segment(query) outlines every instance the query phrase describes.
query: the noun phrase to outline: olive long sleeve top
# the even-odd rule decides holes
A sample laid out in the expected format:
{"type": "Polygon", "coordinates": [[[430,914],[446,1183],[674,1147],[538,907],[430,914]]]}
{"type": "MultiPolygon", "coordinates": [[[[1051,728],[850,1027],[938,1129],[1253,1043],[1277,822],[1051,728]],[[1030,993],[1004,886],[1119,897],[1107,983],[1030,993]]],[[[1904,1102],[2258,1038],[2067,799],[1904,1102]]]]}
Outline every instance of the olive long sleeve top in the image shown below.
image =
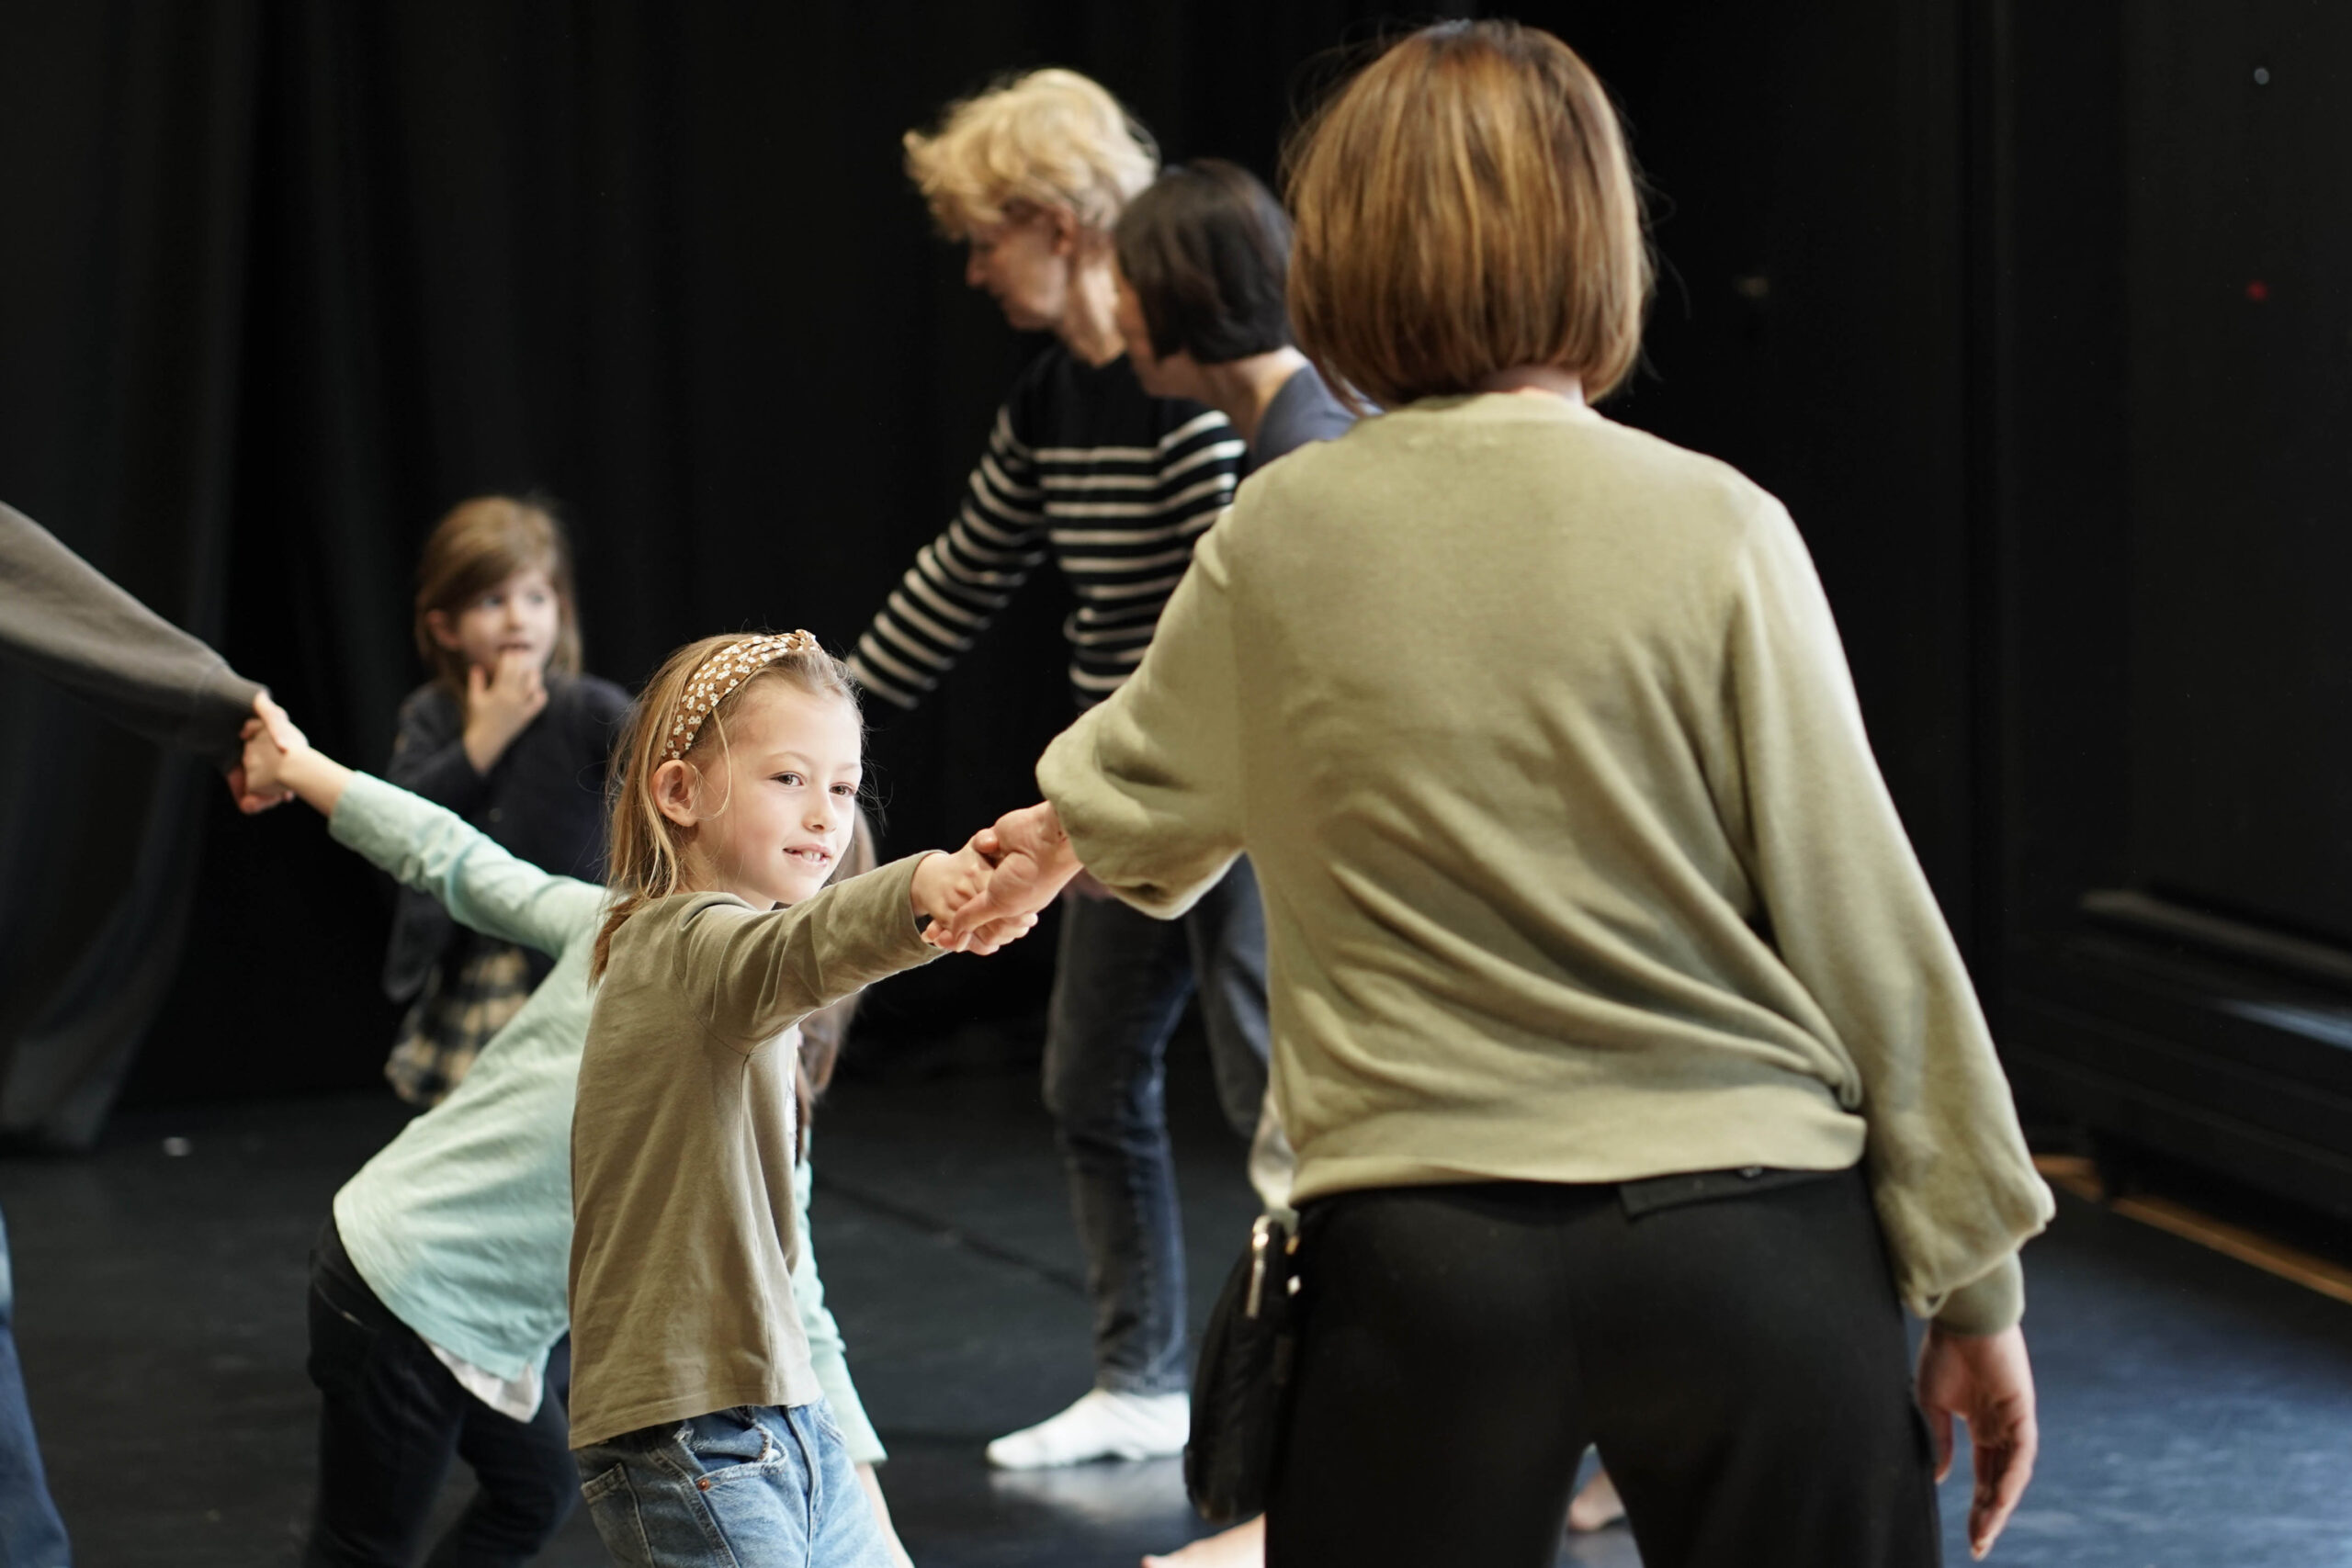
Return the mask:
{"type": "Polygon", "coordinates": [[[623,1433],[738,1405],[793,1406],[821,1396],[793,1280],[805,1252],[793,1188],[797,1134],[793,1068],[799,1020],[886,976],[940,956],[921,936],[910,901],[917,855],[829,886],[792,907],[760,912],[727,893],[683,893],[648,903],[616,929],[592,1013],[579,1075],[571,1145],[574,1220],[570,1265],[572,1362],[571,1446],[578,1450],[623,1433]]]}
{"type": "Polygon", "coordinates": [[[2004,1328],[2023,1311],[2017,1247],[2052,1214],[1968,977],[1874,763],[1833,618],[1801,537],[1779,502],[1733,470],[1551,396],[1489,395],[1419,402],[1295,453],[1243,483],[1232,511],[1204,537],[1135,679],[1055,740],[1037,773],[1086,866],[1128,902],[1163,917],[1181,911],[1246,849],[1267,902],[1276,1100],[1297,1152],[1300,1201],[1359,1188],[1489,1179],[1597,1183],[1749,1165],[1829,1170],[1865,1162],[1902,1293],[1915,1310],[1967,1333],[2004,1328]]]}
{"type": "MultiPolygon", "coordinates": [[[[594,995],[587,970],[608,903],[604,887],[543,871],[514,855],[451,812],[377,778],[355,773],[330,819],[334,838],[447,908],[467,928],[537,950],[556,961],[552,971],[447,1100],[408,1124],[335,1195],[333,1213],[356,1270],[393,1314],[427,1341],[503,1381],[537,1371],[571,1323],[566,1296],[572,1225],[570,1153],[575,1085],[594,995]]],[[[888,1457],[860,1403],[807,1237],[811,1175],[804,1159],[794,1178],[794,1233],[801,1238],[792,1277],[796,1307],[815,1379],[842,1427],[854,1462],[877,1462],[888,1457]]]]}

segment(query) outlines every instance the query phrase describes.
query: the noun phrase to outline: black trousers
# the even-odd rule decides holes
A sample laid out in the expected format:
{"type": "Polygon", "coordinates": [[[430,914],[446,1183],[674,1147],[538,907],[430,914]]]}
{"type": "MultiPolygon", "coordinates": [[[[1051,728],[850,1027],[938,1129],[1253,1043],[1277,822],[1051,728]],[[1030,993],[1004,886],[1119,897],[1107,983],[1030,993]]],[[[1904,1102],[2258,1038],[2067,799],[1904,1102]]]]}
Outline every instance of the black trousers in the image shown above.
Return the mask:
{"type": "Polygon", "coordinates": [[[492,1410],[462,1387],[420,1337],[392,1314],[359,1277],[330,1220],[313,1251],[309,1309],[311,1377],[322,1393],[318,1490],[304,1568],[411,1568],[452,1458],[463,1459],[475,1473],[479,1491],[428,1558],[429,1568],[521,1568],[553,1537],[579,1499],[579,1478],[569,1450],[564,1396],[568,1391],[569,1341],[558,1344],[548,1369],[548,1394],[532,1422],[519,1422],[492,1410]]]}
{"type": "Polygon", "coordinates": [[[1363,1190],[1306,1206],[1299,1258],[1305,1314],[1293,1404],[1268,1512],[1269,1568],[1448,1564],[1494,1568],[1546,1568],[1555,1560],[1576,1463],[1593,1442],[1622,1494],[1645,1568],[1924,1568],[1940,1562],[1930,1442],[1911,1394],[1905,1331],[1875,1215],[1860,1173],[1718,1172],[1607,1187],[1505,1183],[1363,1190]]]}

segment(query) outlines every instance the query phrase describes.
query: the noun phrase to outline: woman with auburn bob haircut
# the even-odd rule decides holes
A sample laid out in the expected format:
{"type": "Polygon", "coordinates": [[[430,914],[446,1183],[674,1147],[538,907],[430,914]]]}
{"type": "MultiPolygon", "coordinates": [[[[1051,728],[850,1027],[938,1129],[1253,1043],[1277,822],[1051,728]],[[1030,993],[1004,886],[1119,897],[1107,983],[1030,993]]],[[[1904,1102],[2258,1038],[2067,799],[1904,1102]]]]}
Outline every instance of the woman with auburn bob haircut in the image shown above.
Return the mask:
{"type": "Polygon", "coordinates": [[[1486,20],[1416,32],[1353,79],[1295,144],[1291,299],[1301,346],[1333,384],[1386,410],[1255,475],[1200,547],[1136,676],[1055,741],[1037,770],[1046,802],[1000,820],[989,889],[949,921],[950,932],[1036,904],[1081,864],[1123,900],[1161,916],[1180,911],[1244,851],[1258,867],[1268,913],[1275,1100],[1295,1147],[1303,1326],[1266,1519],[1272,1565],[1549,1564],[1581,1448],[1598,1443],[1648,1568],[1915,1568],[1939,1561],[1934,1480],[1960,1416],[1973,1438],[1971,1545],[1988,1551],[2028,1482],[2038,1441],[2018,1249],[2052,1214],[1967,975],[1875,766],[1830,610],[1800,536],[1781,503],[1728,467],[1611,422],[1588,406],[1634,363],[1647,276],[1634,183],[1601,85],[1557,39],[1486,20]],[[1915,1381],[1906,1374],[1903,1304],[1928,1319],[1915,1381]]]}

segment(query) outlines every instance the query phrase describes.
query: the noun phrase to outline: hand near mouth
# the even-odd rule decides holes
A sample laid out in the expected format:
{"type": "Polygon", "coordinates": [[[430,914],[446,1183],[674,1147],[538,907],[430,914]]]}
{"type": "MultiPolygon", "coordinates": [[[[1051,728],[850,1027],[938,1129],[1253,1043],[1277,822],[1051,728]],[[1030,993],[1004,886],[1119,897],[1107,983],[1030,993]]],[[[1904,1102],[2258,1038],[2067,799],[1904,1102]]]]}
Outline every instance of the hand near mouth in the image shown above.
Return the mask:
{"type": "Polygon", "coordinates": [[[462,744],[477,773],[487,773],[520,733],[544,709],[548,701],[541,659],[529,649],[507,649],[500,651],[494,671],[475,664],[468,667],[465,728],[462,744]]]}

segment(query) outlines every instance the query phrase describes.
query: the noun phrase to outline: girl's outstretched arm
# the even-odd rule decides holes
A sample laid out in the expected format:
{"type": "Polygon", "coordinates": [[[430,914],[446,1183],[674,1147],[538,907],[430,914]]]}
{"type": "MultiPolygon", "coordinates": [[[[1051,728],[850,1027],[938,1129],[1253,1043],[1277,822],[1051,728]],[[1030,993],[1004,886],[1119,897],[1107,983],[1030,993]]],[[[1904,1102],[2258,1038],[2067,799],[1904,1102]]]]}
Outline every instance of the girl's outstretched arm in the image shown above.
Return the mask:
{"type": "Polygon", "coordinates": [[[247,728],[243,765],[251,787],[288,789],[330,819],[334,837],[402,883],[440,901],[459,923],[494,938],[558,956],[574,942],[592,937],[600,919],[605,891],[592,885],[550,874],[516,858],[448,810],[388,783],[355,772],[316,751],[277,705],[265,697],[266,710],[247,728]]]}

